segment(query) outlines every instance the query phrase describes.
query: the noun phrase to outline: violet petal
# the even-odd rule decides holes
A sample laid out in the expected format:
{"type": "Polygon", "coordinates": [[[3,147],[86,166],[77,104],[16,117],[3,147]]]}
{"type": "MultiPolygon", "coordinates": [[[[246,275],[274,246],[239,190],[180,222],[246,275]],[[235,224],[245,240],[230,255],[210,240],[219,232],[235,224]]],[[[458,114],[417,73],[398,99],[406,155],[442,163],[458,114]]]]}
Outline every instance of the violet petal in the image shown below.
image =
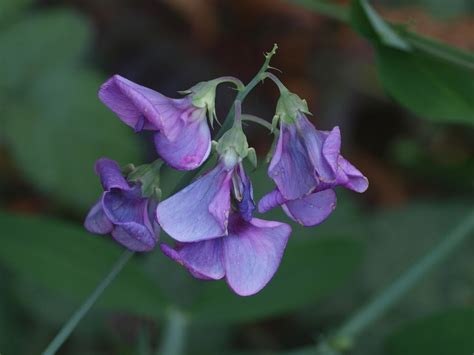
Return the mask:
{"type": "Polygon", "coordinates": [[[258,209],[259,213],[264,213],[276,207],[281,205],[287,201],[282,195],[277,188],[276,189],[265,195],[261,198],[258,204],[258,209]]]}
{"type": "Polygon", "coordinates": [[[189,96],[182,99],[171,99],[153,90],[140,85],[118,75],[115,75],[100,87],[99,93],[99,97],[103,102],[107,106],[118,115],[123,122],[133,128],[140,127],[146,130],[162,130],[169,140],[174,140],[177,136],[185,123],[181,117],[187,110],[193,109],[189,96]],[[146,122],[142,125],[139,121],[144,117],[146,122]]]}
{"type": "Polygon", "coordinates": [[[237,215],[233,215],[229,224],[229,235],[223,238],[224,264],[226,279],[230,287],[238,294],[242,296],[252,295],[260,291],[271,279],[278,268],[291,231],[290,225],[282,223],[262,220],[254,218],[251,222],[246,222],[237,215]]]}
{"type": "Polygon", "coordinates": [[[336,201],[337,201],[335,192],[331,189],[327,189],[322,191],[311,194],[299,199],[288,201],[282,206],[288,216],[297,222],[305,226],[313,226],[321,223],[331,214],[336,207],[336,201]]]}
{"type": "Polygon", "coordinates": [[[163,201],[158,205],[157,212],[157,219],[163,230],[167,233],[174,239],[181,242],[193,242],[210,239],[224,235],[227,229],[227,220],[230,208],[230,181],[232,172],[224,169],[223,165],[219,164],[212,170],[174,195],[163,201]]]}
{"type": "Polygon", "coordinates": [[[293,199],[298,198],[312,191],[317,183],[314,170],[306,150],[296,130],[295,125],[290,125],[282,123],[280,135],[275,151],[268,170],[268,174],[275,182],[279,190],[286,199],[293,199]]]}
{"type": "Polygon", "coordinates": [[[208,279],[217,280],[224,277],[224,269],[222,259],[222,238],[215,239],[191,243],[184,243],[173,249],[165,244],[161,244],[160,246],[162,250],[167,256],[186,267],[195,277],[202,279],[208,279]]]}
{"type": "Polygon", "coordinates": [[[136,223],[131,222],[115,226],[111,234],[114,239],[119,243],[123,245],[130,250],[139,252],[143,252],[152,250],[156,246],[157,239],[153,232],[144,225],[136,223]]]}
{"type": "Polygon", "coordinates": [[[100,158],[95,165],[95,172],[99,175],[103,188],[107,191],[113,188],[127,190],[131,189],[128,183],[121,173],[121,170],[117,162],[107,158],[100,158]]]}
{"type": "Polygon", "coordinates": [[[119,224],[129,222],[133,222],[143,224],[148,217],[147,208],[148,200],[141,197],[140,186],[136,185],[132,190],[125,190],[113,189],[104,193],[102,202],[105,213],[109,219],[114,224],[119,224]]]}
{"type": "Polygon", "coordinates": [[[339,163],[339,169],[337,179],[337,183],[347,188],[357,192],[361,193],[367,190],[369,183],[367,178],[356,168],[343,157],[339,155],[338,165],[339,163]]]}
{"type": "Polygon", "coordinates": [[[88,214],[86,218],[84,223],[84,227],[90,232],[96,234],[107,234],[111,232],[113,228],[112,224],[106,216],[102,207],[102,202],[100,199],[91,209],[88,214]]]}
{"type": "Polygon", "coordinates": [[[198,167],[208,158],[211,148],[211,137],[209,128],[205,116],[204,119],[199,119],[183,126],[180,133],[180,136],[173,141],[169,140],[163,132],[156,132],[154,139],[156,149],[158,153],[167,164],[178,170],[192,170],[198,167]]]}

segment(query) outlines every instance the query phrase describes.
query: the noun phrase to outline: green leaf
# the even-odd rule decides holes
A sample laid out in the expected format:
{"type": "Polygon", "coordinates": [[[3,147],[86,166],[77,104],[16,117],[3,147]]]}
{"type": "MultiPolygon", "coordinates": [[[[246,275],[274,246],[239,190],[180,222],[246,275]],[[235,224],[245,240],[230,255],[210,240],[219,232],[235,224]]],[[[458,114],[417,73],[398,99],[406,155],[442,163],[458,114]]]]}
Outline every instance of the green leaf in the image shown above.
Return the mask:
{"type": "Polygon", "coordinates": [[[0,33],[0,46],[2,53],[0,72],[1,81],[0,86],[14,91],[9,94],[23,95],[23,89],[50,69],[67,66],[77,63],[84,51],[89,40],[91,31],[84,19],[72,11],[56,10],[29,15],[0,33]]]}
{"type": "Polygon", "coordinates": [[[472,55],[414,34],[401,28],[397,31],[380,17],[376,13],[366,0],[353,0],[351,10],[351,25],[371,42],[376,52],[377,64],[380,79],[385,89],[393,98],[419,116],[436,121],[474,124],[474,78],[472,70],[466,69],[473,66],[472,55]],[[416,48],[415,52],[408,50],[412,47],[416,48]]]}
{"type": "Polygon", "coordinates": [[[447,62],[470,70],[474,70],[474,54],[446,44],[431,38],[422,36],[410,31],[402,30],[401,34],[407,41],[411,43],[413,47],[420,51],[447,62]]]}
{"type": "Polygon", "coordinates": [[[353,0],[351,6],[351,21],[353,28],[370,40],[378,40],[385,45],[405,51],[410,51],[411,47],[397,32],[392,29],[392,27],[383,20],[370,5],[367,0],[353,0]]]}
{"type": "Polygon", "coordinates": [[[0,25],[7,23],[13,18],[14,18],[32,3],[32,0],[2,0],[0,3],[0,25]]]}
{"type": "Polygon", "coordinates": [[[24,101],[9,107],[6,113],[6,128],[5,132],[7,144],[19,168],[30,182],[46,193],[73,207],[84,209],[88,207],[99,197],[100,189],[99,181],[93,170],[94,162],[102,156],[107,156],[116,160],[122,164],[138,160],[140,156],[140,147],[135,135],[99,102],[96,94],[102,80],[92,72],[81,70],[73,72],[58,70],[31,84],[24,101]]]}
{"type": "Polygon", "coordinates": [[[472,354],[474,347],[474,308],[468,308],[466,307],[447,311],[429,316],[403,325],[388,338],[387,343],[387,350],[390,355],[430,355],[463,354],[472,354]]]}
{"type": "Polygon", "coordinates": [[[422,117],[438,121],[456,123],[465,123],[474,124],[474,77],[471,71],[465,70],[455,65],[442,61],[421,53],[417,54],[409,53],[378,44],[376,48],[377,63],[380,79],[387,92],[403,105],[422,117]]]}
{"type": "Polygon", "coordinates": [[[295,3],[305,7],[323,15],[343,21],[348,21],[348,13],[343,5],[340,5],[331,0],[289,0],[289,2],[295,3]]]}
{"type": "MultiPolygon", "coordinates": [[[[0,248],[0,261],[17,274],[27,280],[32,279],[60,295],[67,296],[77,301],[81,301],[90,294],[100,281],[108,272],[122,251],[110,242],[107,237],[90,235],[76,226],[56,220],[44,218],[12,215],[0,211],[0,224],[2,228],[2,248],[0,248]]],[[[165,299],[159,290],[143,272],[135,260],[130,260],[126,266],[105,292],[97,304],[105,309],[118,310],[149,316],[162,314],[167,304],[165,299]]]]}
{"type": "Polygon", "coordinates": [[[312,239],[291,239],[288,246],[279,269],[272,281],[258,294],[250,297],[240,297],[232,293],[223,281],[209,284],[199,298],[190,309],[191,314],[197,321],[208,322],[238,322],[258,319],[289,312],[318,301],[343,283],[351,274],[361,259],[363,249],[361,244],[353,240],[341,239],[328,239],[322,240],[315,235],[312,239]]]}

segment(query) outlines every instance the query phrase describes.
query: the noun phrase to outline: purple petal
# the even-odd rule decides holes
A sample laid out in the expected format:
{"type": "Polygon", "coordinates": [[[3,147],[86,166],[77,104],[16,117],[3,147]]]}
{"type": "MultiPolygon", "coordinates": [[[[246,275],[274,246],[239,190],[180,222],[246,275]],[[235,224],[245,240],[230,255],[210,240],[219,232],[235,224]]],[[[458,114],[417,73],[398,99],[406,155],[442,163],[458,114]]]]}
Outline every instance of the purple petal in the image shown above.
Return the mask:
{"type": "Polygon", "coordinates": [[[108,234],[112,231],[113,227],[112,223],[109,220],[106,216],[103,209],[101,200],[99,200],[91,209],[88,214],[85,220],[84,225],[87,230],[92,233],[97,234],[108,234]]]}
{"type": "Polygon", "coordinates": [[[337,183],[345,187],[354,191],[362,193],[367,190],[369,184],[367,178],[356,168],[351,164],[344,158],[341,155],[338,162],[339,168],[337,179],[337,183]]]}
{"type": "Polygon", "coordinates": [[[253,198],[253,190],[251,182],[249,178],[246,174],[243,167],[241,162],[234,171],[233,179],[234,187],[238,196],[238,200],[237,202],[240,214],[244,220],[249,221],[252,219],[252,215],[255,208],[255,204],[253,198]]]}
{"type": "Polygon", "coordinates": [[[142,224],[132,222],[115,226],[112,232],[112,236],[116,241],[124,246],[131,251],[142,252],[150,251],[156,246],[157,238],[151,230],[142,224]]]}
{"type": "Polygon", "coordinates": [[[275,152],[268,170],[268,174],[275,182],[279,190],[286,199],[295,199],[305,195],[313,190],[317,183],[314,170],[306,150],[296,130],[295,125],[282,123],[280,135],[275,152]]]}
{"type": "Polygon", "coordinates": [[[336,207],[336,201],[337,201],[335,192],[331,189],[321,191],[311,194],[302,198],[286,202],[282,207],[288,216],[297,222],[305,226],[313,226],[321,223],[331,214],[336,207]]]}
{"type": "Polygon", "coordinates": [[[276,207],[281,205],[287,201],[282,195],[277,188],[271,192],[267,194],[262,197],[258,204],[258,209],[259,213],[264,213],[276,207]]]}
{"type": "Polygon", "coordinates": [[[173,238],[181,242],[194,242],[218,237],[226,234],[227,228],[227,221],[230,208],[230,182],[232,171],[228,171],[224,169],[223,165],[219,164],[212,170],[182,190],[159,204],[157,210],[157,219],[162,228],[173,238]]]}
{"type": "Polygon", "coordinates": [[[118,75],[115,75],[102,85],[99,92],[99,97],[103,102],[107,106],[120,117],[124,123],[135,129],[139,128],[149,130],[161,130],[168,138],[172,140],[176,138],[185,122],[183,121],[182,116],[193,109],[190,98],[186,97],[182,99],[171,99],[153,90],[137,84],[118,75]],[[140,122],[145,117],[145,123],[140,122]]]}
{"type": "Polygon", "coordinates": [[[201,279],[208,279],[217,280],[224,277],[224,269],[222,259],[222,242],[221,238],[191,243],[183,243],[174,249],[162,243],[160,246],[165,255],[186,267],[191,273],[194,276],[201,279]]]}
{"type": "Polygon", "coordinates": [[[202,164],[208,158],[211,148],[211,137],[209,128],[205,117],[197,119],[183,126],[180,132],[180,136],[173,141],[169,140],[162,132],[157,132],[154,139],[156,148],[158,153],[163,159],[167,163],[174,168],[180,170],[193,170],[202,164]]]}
{"type": "Polygon", "coordinates": [[[316,172],[316,174],[321,181],[326,183],[334,181],[336,177],[337,165],[337,160],[340,153],[340,149],[341,141],[339,128],[335,127],[331,132],[318,131],[310,121],[306,117],[303,113],[298,115],[298,122],[304,146],[308,153],[309,158],[316,172]]]}
{"type": "Polygon", "coordinates": [[[106,215],[113,224],[118,224],[130,222],[134,222],[143,225],[148,218],[147,206],[148,208],[148,200],[141,197],[141,191],[140,186],[136,185],[132,190],[127,190],[113,189],[104,193],[102,200],[103,207],[106,215]]]}
{"type": "Polygon", "coordinates": [[[129,190],[130,187],[126,180],[123,176],[120,168],[117,162],[107,158],[101,158],[96,162],[95,167],[95,172],[99,175],[103,188],[107,191],[113,188],[116,188],[125,190],[129,190]]]}
{"type": "Polygon", "coordinates": [[[223,242],[224,256],[224,266],[226,275],[226,279],[230,287],[238,294],[242,296],[246,296],[254,294],[260,291],[271,279],[278,268],[291,231],[290,226],[282,223],[262,220],[254,218],[251,222],[246,222],[237,215],[235,213],[231,218],[229,225],[229,235],[222,238],[223,242]]]}

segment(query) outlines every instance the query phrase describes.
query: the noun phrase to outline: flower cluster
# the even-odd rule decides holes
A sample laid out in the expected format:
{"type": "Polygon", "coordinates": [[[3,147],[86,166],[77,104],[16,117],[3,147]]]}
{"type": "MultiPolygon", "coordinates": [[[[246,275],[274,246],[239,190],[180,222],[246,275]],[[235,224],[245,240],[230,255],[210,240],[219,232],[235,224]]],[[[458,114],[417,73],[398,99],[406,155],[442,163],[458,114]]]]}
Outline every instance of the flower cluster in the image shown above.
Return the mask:
{"type": "MultiPolygon", "coordinates": [[[[225,279],[231,289],[241,296],[252,295],[260,291],[271,279],[278,268],[291,232],[291,227],[285,223],[256,218],[252,184],[244,169],[244,159],[256,162],[253,148],[249,147],[242,125],[241,98],[236,99],[232,116],[234,123],[217,142],[211,142],[211,127],[216,116],[215,109],[216,87],[223,82],[233,82],[239,91],[248,90],[237,78],[224,77],[201,83],[183,92],[184,98],[173,99],[119,76],[115,75],[100,87],[99,97],[122,121],[136,132],[147,130],[154,131],[154,142],[159,158],[156,162],[137,167],[130,165],[122,170],[116,162],[106,158],[99,159],[95,166],[105,192],[92,208],[85,221],[85,228],[94,234],[110,234],[116,241],[132,251],[144,252],[153,250],[158,242],[160,229],[167,233],[176,243],[173,247],[161,242],[160,247],[164,254],[184,266],[196,278],[210,280],[225,279]],[[193,170],[199,168],[210,156],[212,150],[217,159],[215,166],[180,191],[162,200],[159,179],[162,162],[177,170],[193,170]]],[[[268,77],[277,83],[281,94],[277,106],[273,124],[277,140],[267,174],[275,183],[275,188],[258,202],[258,212],[263,213],[280,205],[291,219],[305,226],[313,226],[325,220],[336,207],[335,186],[341,186],[361,193],[368,188],[368,180],[340,154],[341,138],[338,126],[330,131],[318,131],[306,116],[309,112],[305,101],[287,90],[279,80],[265,68],[259,72],[260,78],[268,77]]]]}

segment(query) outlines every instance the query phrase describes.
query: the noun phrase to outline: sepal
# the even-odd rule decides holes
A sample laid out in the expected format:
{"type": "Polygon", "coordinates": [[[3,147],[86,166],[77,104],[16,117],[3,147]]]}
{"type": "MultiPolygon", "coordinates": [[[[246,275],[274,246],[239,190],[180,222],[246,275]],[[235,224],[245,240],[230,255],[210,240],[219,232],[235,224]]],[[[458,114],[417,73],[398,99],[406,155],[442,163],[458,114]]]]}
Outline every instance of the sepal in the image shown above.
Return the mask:
{"type": "Polygon", "coordinates": [[[150,164],[146,164],[135,167],[131,164],[126,166],[124,170],[128,170],[132,169],[127,176],[128,181],[137,183],[140,183],[141,188],[142,196],[147,198],[153,196],[159,201],[161,196],[160,183],[160,169],[163,163],[161,160],[157,160],[150,164]]]}
{"type": "Polygon", "coordinates": [[[279,120],[281,119],[286,123],[295,123],[297,116],[299,112],[303,113],[310,114],[306,100],[302,99],[297,95],[286,90],[282,90],[279,99],[277,103],[276,112],[272,122],[272,127],[276,128],[279,120]]]}

